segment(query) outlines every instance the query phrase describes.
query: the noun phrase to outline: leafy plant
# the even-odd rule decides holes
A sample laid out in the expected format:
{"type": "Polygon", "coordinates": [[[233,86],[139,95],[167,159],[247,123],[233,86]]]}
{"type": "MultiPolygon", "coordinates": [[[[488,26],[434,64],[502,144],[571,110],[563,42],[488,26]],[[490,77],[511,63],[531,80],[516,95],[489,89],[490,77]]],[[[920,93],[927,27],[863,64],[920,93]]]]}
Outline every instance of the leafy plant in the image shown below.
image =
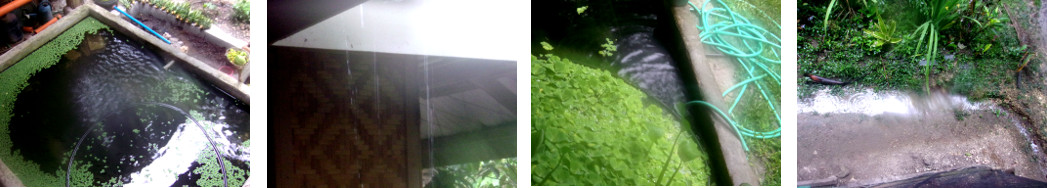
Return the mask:
{"type": "Polygon", "coordinates": [[[244,51],[238,50],[234,48],[230,48],[227,52],[226,56],[229,61],[233,64],[239,66],[244,66],[248,61],[248,53],[244,51]]]}
{"type": "Polygon", "coordinates": [[[245,23],[250,23],[250,1],[248,0],[240,0],[235,4],[234,5],[234,18],[240,21],[247,22],[245,23]]]}
{"type": "Polygon", "coordinates": [[[872,45],[874,47],[880,47],[884,45],[893,44],[901,42],[903,38],[897,31],[897,25],[895,21],[891,20],[877,19],[879,21],[870,26],[871,27],[863,32],[868,36],[870,36],[876,39],[872,45]]]}
{"type": "Polygon", "coordinates": [[[223,180],[223,176],[219,162],[218,163],[219,158],[213,150],[208,149],[199,155],[195,162],[203,165],[191,171],[194,174],[199,175],[200,179],[196,180],[197,186],[206,187],[214,187],[225,186],[223,181],[227,181],[229,187],[240,187],[245,183],[251,171],[239,168],[226,158],[222,157],[222,159],[225,165],[227,176],[227,180],[223,180]]]}
{"type": "Polygon", "coordinates": [[[613,55],[614,51],[615,53],[617,49],[613,41],[612,41],[608,38],[606,38],[607,43],[601,45],[604,49],[600,51],[599,50],[599,54],[605,57],[609,57],[613,55]]]}
{"type": "Polygon", "coordinates": [[[547,42],[541,42],[541,46],[542,44],[543,49],[548,50],[552,50],[555,48],[553,47],[547,42]]]}
{"type": "Polygon", "coordinates": [[[928,2],[919,4],[921,12],[926,19],[913,33],[913,35],[919,35],[918,42],[916,49],[919,50],[925,48],[922,54],[926,63],[924,67],[924,72],[926,80],[926,86],[929,90],[930,82],[930,70],[935,63],[938,53],[938,44],[941,37],[941,31],[950,28],[955,22],[957,17],[959,17],[958,6],[961,5],[958,0],[929,0],[928,2]],[[927,45],[924,47],[925,41],[927,45]]]}
{"type": "Polygon", "coordinates": [[[833,8],[836,5],[837,1],[838,0],[831,0],[829,5],[827,6],[823,20],[823,31],[828,29],[830,15],[831,15],[833,8]]]}

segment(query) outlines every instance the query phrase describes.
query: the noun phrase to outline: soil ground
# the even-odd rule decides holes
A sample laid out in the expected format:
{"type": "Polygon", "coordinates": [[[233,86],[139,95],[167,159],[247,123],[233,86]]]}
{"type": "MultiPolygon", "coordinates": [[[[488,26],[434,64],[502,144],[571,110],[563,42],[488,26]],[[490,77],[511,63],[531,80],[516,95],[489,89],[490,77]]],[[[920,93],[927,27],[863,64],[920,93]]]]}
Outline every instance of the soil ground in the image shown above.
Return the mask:
{"type": "MultiPolygon", "coordinates": [[[[208,64],[212,67],[223,71],[236,69],[233,65],[229,63],[225,53],[228,52],[226,48],[209,42],[205,37],[193,34],[190,30],[196,29],[180,23],[171,23],[158,19],[143,15],[139,15],[138,19],[167,38],[172,41],[173,45],[181,49],[188,54],[208,64]]],[[[245,41],[250,41],[250,24],[234,20],[233,16],[234,12],[233,7],[235,0],[189,0],[180,2],[188,2],[193,9],[198,10],[204,10],[206,15],[212,18],[214,22],[212,28],[220,28],[230,33],[233,37],[245,41]]],[[[235,77],[239,77],[239,71],[230,75],[235,77]]]]}
{"type": "Polygon", "coordinates": [[[986,166],[997,169],[1013,169],[1016,175],[1043,181],[1047,180],[1043,171],[1032,156],[1029,143],[1017,129],[1008,116],[997,117],[991,110],[975,110],[964,121],[957,120],[951,110],[943,112],[909,116],[893,114],[876,115],[871,117],[864,114],[824,114],[804,113],[798,115],[798,181],[811,181],[837,176],[838,186],[858,186],[899,180],[926,173],[973,166],[986,166]]]}

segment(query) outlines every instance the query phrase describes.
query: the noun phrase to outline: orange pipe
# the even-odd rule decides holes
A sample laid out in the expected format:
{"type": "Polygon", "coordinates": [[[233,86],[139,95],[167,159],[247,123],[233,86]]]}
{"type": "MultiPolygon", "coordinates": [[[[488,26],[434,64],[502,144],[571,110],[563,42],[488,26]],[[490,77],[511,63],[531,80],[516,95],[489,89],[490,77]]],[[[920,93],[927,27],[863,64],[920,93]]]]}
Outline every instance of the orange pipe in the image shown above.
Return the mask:
{"type": "Polygon", "coordinates": [[[46,23],[35,30],[34,32],[37,33],[41,32],[42,30],[46,28],[50,25],[58,21],[62,16],[59,14],[60,15],[56,15],[56,17],[46,23]]]}
{"type": "Polygon", "coordinates": [[[1,7],[0,8],[0,15],[5,15],[10,12],[26,4],[27,3],[33,1],[31,0],[15,0],[1,7]]]}

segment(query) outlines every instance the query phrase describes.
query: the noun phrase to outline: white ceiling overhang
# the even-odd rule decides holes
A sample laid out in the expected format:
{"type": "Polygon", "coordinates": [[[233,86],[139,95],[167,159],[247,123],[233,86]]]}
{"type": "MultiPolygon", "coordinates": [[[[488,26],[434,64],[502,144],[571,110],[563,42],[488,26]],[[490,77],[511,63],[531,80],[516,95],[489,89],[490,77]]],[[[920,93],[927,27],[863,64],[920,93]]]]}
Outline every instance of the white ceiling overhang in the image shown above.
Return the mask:
{"type": "Polygon", "coordinates": [[[374,52],[419,55],[427,55],[497,60],[516,60],[520,55],[513,45],[519,36],[530,36],[522,33],[528,32],[529,21],[516,19],[529,15],[529,1],[483,0],[413,0],[401,1],[373,0],[358,5],[285,38],[277,41],[273,45],[280,46],[374,52]]]}

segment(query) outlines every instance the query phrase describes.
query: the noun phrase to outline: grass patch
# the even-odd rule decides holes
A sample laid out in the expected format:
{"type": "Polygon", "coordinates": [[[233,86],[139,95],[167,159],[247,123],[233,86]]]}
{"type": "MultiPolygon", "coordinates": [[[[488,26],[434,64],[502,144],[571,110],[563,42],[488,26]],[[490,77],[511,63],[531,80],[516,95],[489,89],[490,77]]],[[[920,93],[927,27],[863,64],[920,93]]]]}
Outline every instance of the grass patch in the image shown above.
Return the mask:
{"type": "MultiPolygon", "coordinates": [[[[28,80],[36,73],[58,63],[64,53],[76,48],[83,40],[85,34],[93,34],[103,29],[108,30],[108,26],[89,16],[15,64],[0,73],[0,157],[11,171],[27,186],[65,186],[65,181],[60,178],[65,176],[65,171],[61,169],[55,172],[45,172],[40,169],[39,165],[24,158],[17,149],[12,151],[13,143],[10,136],[9,124],[12,116],[16,97],[28,84],[28,80]]],[[[80,175],[79,177],[91,177],[88,175],[80,175]]]]}
{"type": "MultiPolygon", "coordinates": [[[[1015,30],[1010,27],[981,28],[974,21],[962,22],[958,21],[954,26],[940,31],[940,37],[936,42],[933,56],[926,56],[927,44],[920,45],[919,35],[908,35],[902,43],[879,46],[877,37],[864,34],[863,30],[876,30],[877,19],[870,16],[859,14],[840,14],[845,16],[830,17],[829,29],[822,30],[822,19],[805,19],[821,17],[827,5],[804,3],[799,6],[801,22],[806,28],[798,30],[798,74],[809,73],[824,77],[853,81],[857,87],[869,87],[879,90],[925,91],[925,86],[932,89],[940,88],[964,95],[976,100],[981,99],[1002,97],[1000,90],[1007,87],[1015,87],[1014,72],[1027,48],[1020,45],[1017,39],[1015,30]],[[928,57],[935,58],[927,61],[928,57]]],[[[883,10],[892,10],[884,15],[896,20],[901,33],[910,33],[918,27],[919,16],[913,16],[917,10],[901,7],[880,7],[883,10]]],[[[818,88],[839,86],[812,86],[806,78],[800,78],[798,84],[800,98],[806,96],[818,88]]],[[[998,5],[980,5],[994,8],[998,5]]]]}
{"type": "Polygon", "coordinates": [[[532,117],[532,185],[708,185],[710,173],[707,164],[708,156],[699,146],[686,124],[682,126],[658,106],[644,103],[644,93],[606,71],[583,66],[553,55],[545,55],[541,57],[531,56],[532,117]]]}
{"type": "MultiPolygon", "coordinates": [[[[751,162],[758,162],[766,170],[763,175],[759,185],[770,186],[776,186],[781,185],[781,137],[763,139],[745,138],[750,148],[751,162]]],[[[777,112],[769,110],[771,109],[758,92],[749,92],[740,101],[752,101],[750,102],[741,102],[735,110],[735,117],[738,124],[746,127],[755,131],[771,131],[779,128],[780,125],[774,115],[777,112]]],[[[780,85],[768,84],[764,88],[768,91],[768,95],[773,96],[780,96],[780,85]]],[[[778,106],[780,106],[780,100],[774,100],[779,102],[778,106]]]]}
{"type": "MultiPolygon", "coordinates": [[[[203,165],[191,171],[195,174],[200,175],[201,178],[196,181],[197,186],[206,187],[223,187],[223,176],[219,162],[214,151],[209,148],[202,153],[201,153],[196,161],[203,165]]],[[[223,157],[222,159],[225,165],[228,181],[228,187],[240,187],[246,182],[247,176],[251,172],[248,170],[244,170],[236,166],[230,161],[223,157]]]]}

